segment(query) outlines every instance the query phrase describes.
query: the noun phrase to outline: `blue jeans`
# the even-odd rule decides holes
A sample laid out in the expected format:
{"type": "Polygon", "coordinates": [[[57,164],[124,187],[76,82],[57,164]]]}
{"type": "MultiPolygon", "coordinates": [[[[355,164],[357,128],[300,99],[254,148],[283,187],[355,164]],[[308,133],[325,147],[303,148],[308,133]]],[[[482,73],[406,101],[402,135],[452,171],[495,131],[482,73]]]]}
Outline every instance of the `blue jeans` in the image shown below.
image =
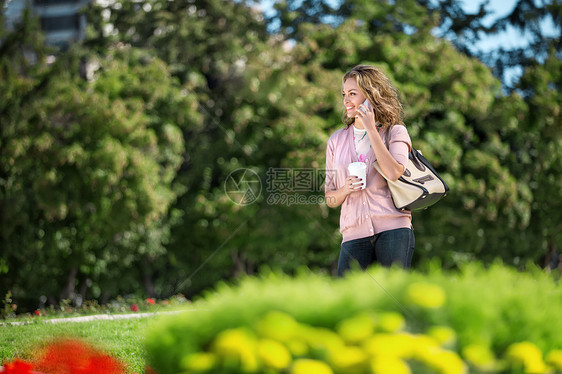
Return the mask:
{"type": "Polygon", "coordinates": [[[350,269],[350,264],[355,261],[358,262],[360,267],[364,270],[370,265],[376,262],[380,263],[382,266],[389,267],[395,263],[400,263],[404,269],[409,269],[411,265],[415,244],[415,237],[412,229],[405,228],[391,230],[385,231],[373,236],[352,240],[342,243],[338,263],[337,273],[338,277],[342,277],[346,271],[350,269]]]}

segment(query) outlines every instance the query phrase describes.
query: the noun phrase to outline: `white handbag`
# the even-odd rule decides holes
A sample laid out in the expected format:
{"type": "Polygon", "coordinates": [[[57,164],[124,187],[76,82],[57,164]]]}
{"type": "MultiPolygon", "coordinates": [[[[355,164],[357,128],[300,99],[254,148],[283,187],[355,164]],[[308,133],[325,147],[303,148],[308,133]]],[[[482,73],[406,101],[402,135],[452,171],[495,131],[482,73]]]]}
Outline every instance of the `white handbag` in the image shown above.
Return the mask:
{"type": "Polygon", "coordinates": [[[403,174],[398,180],[394,181],[390,180],[383,174],[377,161],[372,162],[374,167],[386,180],[391,193],[394,204],[398,210],[416,210],[425,209],[434,204],[447,195],[449,188],[443,179],[438,174],[421,152],[412,147],[408,157],[408,162],[403,174]]]}

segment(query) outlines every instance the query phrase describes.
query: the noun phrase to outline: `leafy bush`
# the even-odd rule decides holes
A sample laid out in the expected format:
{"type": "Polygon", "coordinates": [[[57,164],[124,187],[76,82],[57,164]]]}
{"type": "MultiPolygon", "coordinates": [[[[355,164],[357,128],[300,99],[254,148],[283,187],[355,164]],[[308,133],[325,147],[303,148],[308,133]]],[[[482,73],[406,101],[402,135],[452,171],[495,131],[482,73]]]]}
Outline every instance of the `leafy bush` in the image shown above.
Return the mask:
{"type": "Polygon", "coordinates": [[[562,287],[549,275],[534,268],[524,274],[497,264],[488,269],[472,263],[456,273],[446,273],[434,267],[425,274],[394,269],[371,268],[368,272],[352,273],[344,279],[333,279],[326,276],[303,272],[295,277],[269,272],[259,278],[245,278],[236,286],[222,285],[194,304],[198,311],[164,317],[153,326],[147,337],[147,362],[158,373],[352,373],[463,373],[467,372],[522,373],[547,373],[562,372],[562,318],[562,287]]]}

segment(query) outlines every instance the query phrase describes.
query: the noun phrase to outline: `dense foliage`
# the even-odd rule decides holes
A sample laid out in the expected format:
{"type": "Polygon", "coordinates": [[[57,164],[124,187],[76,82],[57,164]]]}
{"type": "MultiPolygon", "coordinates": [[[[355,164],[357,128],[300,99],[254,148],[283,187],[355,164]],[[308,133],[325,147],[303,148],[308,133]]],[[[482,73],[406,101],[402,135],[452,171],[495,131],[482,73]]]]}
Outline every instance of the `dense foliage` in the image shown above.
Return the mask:
{"type": "Polygon", "coordinates": [[[147,338],[148,364],[160,373],[313,373],[442,373],[446,374],[481,373],[562,373],[562,338],[558,332],[562,326],[558,316],[562,303],[560,287],[551,277],[535,268],[524,273],[496,264],[486,271],[481,265],[470,264],[453,274],[434,268],[426,274],[374,268],[341,280],[306,272],[292,278],[273,273],[264,274],[259,278],[245,278],[236,286],[219,285],[215,291],[193,305],[199,311],[164,317],[152,327],[147,338]]]}
{"type": "MultiPolygon", "coordinates": [[[[414,213],[417,264],[428,258],[439,257],[446,269],[477,260],[489,263],[497,258],[517,267],[528,261],[555,266],[562,243],[562,214],[556,205],[562,198],[557,177],[562,173],[560,106],[561,61],[559,40],[545,40],[539,55],[525,59],[523,74],[511,90],[505,90],[490,68],[449,36],[481,31],[481,23],[463,20],[454,1],[444,1],[437,8],[425,1],[344,1],[338,10],[322,2],[280,2],[269,19],[249,1],[149,1],[93,3],[86,9],[88,31],[86,40],[58,54],[52,64],[36,21],[26,12],[16,30],[0,30],[0,245],[0,296],[10,291],[16,304],[32,309],[63,300],[108,299],[119,294],[144,290],[145,296],[194,295],[219,280],[256,272],[264,264],[290,273],[300,266],[333,273],[341,238],[338,231],[338,209],[330,209],[321,201],[325,148],[329,135],[341,126],[341,76],[354,65],[367,62],[383,68],[399,88],[406,110],[406,122],[414,143],[432,161],[450,185],[452,194],[428,211],[414,213]],[[233,200],[225,184],[241,169],[250,169],[262,185],[257,198],[245,205],[233,200]],[[434,36],[446,23],[452,26],[442,37],[434,36]]],[[[559,5],[549,3],[535,18],[550,14],[559,28],[559,5]]]]}

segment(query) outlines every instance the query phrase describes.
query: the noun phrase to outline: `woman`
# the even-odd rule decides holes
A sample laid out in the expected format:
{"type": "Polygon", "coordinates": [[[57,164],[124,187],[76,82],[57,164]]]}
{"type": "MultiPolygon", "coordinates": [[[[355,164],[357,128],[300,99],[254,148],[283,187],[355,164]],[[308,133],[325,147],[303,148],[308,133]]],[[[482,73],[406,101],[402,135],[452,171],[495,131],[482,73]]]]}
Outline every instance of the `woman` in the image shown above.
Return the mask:
{"type": "Polygon", "coordinates": [[[398,98],[398,93],[381,70],[371,66],[361,65],[355,67],[343,77],[343,102],[345,109],[343,120],[346,127],[335,132],[328,141],[326,156],[326,171],[330,178],[326,178],[325,189],[326,202],[329,207],[335,208],[341,205],[340,230],[343,237],[338,264],[337,274],[341,277],[349,269],[352,261],[357,261],[362,269],[375,262],[388,267],[396,262],[406,269],[410,267],[414,249],[415,240],[409,211],[400,211],[395,208],[386,181],[372,165],[373,161],[377,161],[383,173],[391,179],[396,180],[401,176],[406,167],[411,141],[403,121],[403,109],[398,98]],[[366,182],[348,173],[347,168],[350,163],[362,161],[367,165],[366,182]]]}

